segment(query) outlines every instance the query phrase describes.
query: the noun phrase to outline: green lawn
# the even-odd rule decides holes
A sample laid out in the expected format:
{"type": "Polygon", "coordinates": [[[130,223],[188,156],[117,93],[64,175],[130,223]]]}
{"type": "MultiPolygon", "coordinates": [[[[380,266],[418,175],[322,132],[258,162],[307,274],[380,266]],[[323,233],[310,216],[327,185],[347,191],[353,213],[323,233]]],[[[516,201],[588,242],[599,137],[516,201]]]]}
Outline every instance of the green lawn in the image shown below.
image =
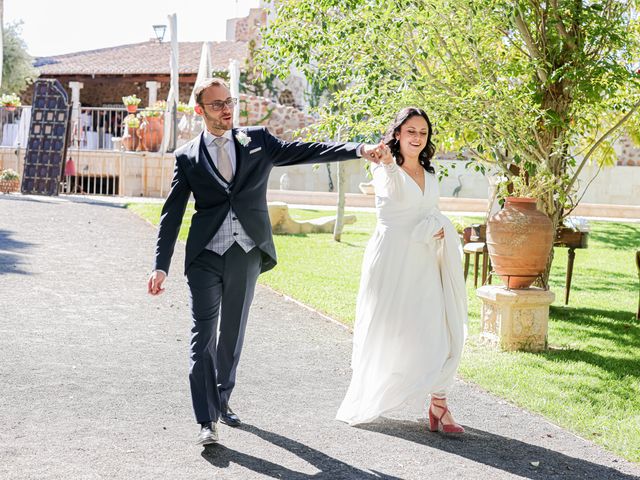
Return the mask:
{"type": "MultiPolygon", "coordinates": [[[[598,443],[632,461],[640,462],[640,324],[634,320],[638,297],[638,279],[634,261],[635,250],[640,247],[640,224],[592,222],[588,250],[577,250],[569,307],[563,307],[567,249],[557,247],[550,283],[551,288],[557,295],[551,310],[549,329],[550,351],[543,353],[500,352],[483,347],[479,341],[479,304],[471,281],[468,282],[469,306],[469,337],[460,371],[463,378],[530,411],[539,413],[556,423],[598,443]]],[[[331,234],[276,236],[275,241],[279,256],[279,266],[260,277],[260,282],[347,324],[352,324],[363,251],[375,224],[374,213],[352,212],[359,218],[355,224],[346,226],[342,243],[333,242],[331,234]]],[[[155,224],[159,218],[160,206],[136,204],[129,207],[155,224]]],[[[304,219],[328,215],[328,211],[310,210],[292,210],[293,218],[304,219]]],[[[189,209],[180,237],[185,239],[191,213],[189,209]]],[[[465,223],[480,220],[466,218],[465,223]]]]}

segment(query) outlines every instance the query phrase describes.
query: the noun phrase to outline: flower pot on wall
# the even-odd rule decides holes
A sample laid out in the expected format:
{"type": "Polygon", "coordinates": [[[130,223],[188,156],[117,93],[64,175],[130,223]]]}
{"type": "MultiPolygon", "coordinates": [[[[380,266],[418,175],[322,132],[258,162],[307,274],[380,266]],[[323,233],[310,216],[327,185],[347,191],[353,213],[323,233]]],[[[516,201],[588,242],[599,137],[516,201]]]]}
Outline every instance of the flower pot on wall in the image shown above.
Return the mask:
{"type": "Polygon", "coordinates": [[[5,193],[18,192],[20,188],[20,183],[19,179],[15,179],[11,180],[0,180],[0,192],[5,193]]]}
{"type": "Polygon", "coordinates": [[[536,209],[536,200],[531,198],[507,197],[504,208],[489,219],[487,227],[487,247],[492,264],[495,271],[509,288],[520,289],[527,288],[536,280],[536,276],[544,272],[553,242],[553,230],[551,220],[542,212],[536,209]]]}
{"type": "Polygon", "coordinates": [[[133,128],[129,127],[126,132],[122,139],[122,144],[125,150],[130,151],[137,151],[139,148],[139,139],[138,128],[133,128]]]}
{"type": "Polygon", "coordinates": [[[139,133],[142,149],[147,151],[154,152],[159,150],[162,142],[164,126],[163,117],[160,116],[154,117],[149,116],[145,117],[139,129],[139,133]]]}
{"type": "Polygon", "coordinates": [[[136,113],[138,109],[138,106],[136,105],[127,105],[126,107],[128,112],[131,113],[136,113]]]}

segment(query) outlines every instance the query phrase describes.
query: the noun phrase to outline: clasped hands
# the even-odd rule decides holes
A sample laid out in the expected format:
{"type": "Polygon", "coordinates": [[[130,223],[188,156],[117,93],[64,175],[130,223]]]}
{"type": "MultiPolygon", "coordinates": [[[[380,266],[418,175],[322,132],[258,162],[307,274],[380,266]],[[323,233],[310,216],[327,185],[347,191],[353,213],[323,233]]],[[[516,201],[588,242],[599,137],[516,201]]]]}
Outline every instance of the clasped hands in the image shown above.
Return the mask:
{"type": "Polygon", "coordinates": [[[361,156],[367,160],[373,163],[379,164],[380,163],[387,165],[393,163],[393,157],[391,153],[390,149],[382,140],[377,144],[363,144],[361,151],[361,156]]]}

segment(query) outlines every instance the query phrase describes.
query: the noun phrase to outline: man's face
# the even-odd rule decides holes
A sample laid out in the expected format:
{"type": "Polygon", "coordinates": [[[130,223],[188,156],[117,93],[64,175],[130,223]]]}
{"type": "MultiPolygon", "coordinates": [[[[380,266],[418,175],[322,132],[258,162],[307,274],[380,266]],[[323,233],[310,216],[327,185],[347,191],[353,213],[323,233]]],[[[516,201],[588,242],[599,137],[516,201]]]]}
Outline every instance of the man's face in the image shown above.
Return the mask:
{"type": "Polygon", "coordinates": [[[195,112],[203,117],[205,123],[207,128],[210,132],[220,136],[226,131],[231,129],[233,125],[233,106],[229,107],[226,103],[221,110],[214,111],[211,103],[218,102],[224,102],[231,98],[230,90],[222,86],[213,85],[205,89],[202,93],[201,100],[201,104],[196,105],[195,112]]]}

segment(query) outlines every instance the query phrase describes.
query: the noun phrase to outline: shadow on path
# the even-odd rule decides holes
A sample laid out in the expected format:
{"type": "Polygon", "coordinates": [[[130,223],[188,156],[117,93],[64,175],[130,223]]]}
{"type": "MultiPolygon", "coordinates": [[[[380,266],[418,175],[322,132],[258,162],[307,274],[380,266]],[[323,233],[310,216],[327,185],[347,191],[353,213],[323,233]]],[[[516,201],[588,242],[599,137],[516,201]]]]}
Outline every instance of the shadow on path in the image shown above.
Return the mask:
{"type": "Polygon", "coordinates": [[[15,233],[11,231],[0,229],[0,275],[7,274],[21,274],[25,275],[30,273],[21,268],[24,258],[29,255],[28,252],[33,245],[32,243],[24,242],[14,238],[15,233]]]}
{"type": "Polygon", "coordinates": [[[115,208],[126,208],[127,202],[116,197],[105,195],[103,199],[92,197],[84,197],[80,195],[66,195],[64,194],[56,196],[34,195],[28,194],[30,195],[11,195],[6,198],[0,197],[0,201],[4,200],[13,201],[51,204],[58,205],[67,202],[73,203],[88,204],[98,206],[103,206],[115,208]]]}
{"type": "Polygon", "coordinates": [[[220,444],[215,444],[204,448],[202,455],[208,462],[219,468],[225,468],[234,463],[261,474],[274,478],[292,480],[314,479],[339,480],[343,479],[384,480],[400,480],[399,477],[390,476],[381,473],[362,470],[347,464],[299,442],[275,433],[263,430],[253,425],[245,424],[241,428],[276,446],[284,449],[312,465],[320,471],[314,474],[308,474],[296,471],[264,459],[230,449],[220,444]]]}
{"type": "Polygon", "coordinates": [[[469,459],[524,478],[539,480],[566,478],[585,478],[602,480],[613,479],[621,479],[638,480],[636,476],[625,474],[613,468],[576,458],[542,447],[465,426],[466,432],[462,437],[452,438],[428,431],[425,423],[385,419],[381,422],[357,426],[365,430],[375,432],[407,440],[469,459]],[[534,466],[531,462],[539,462],[539,466],[534,466]]]}

